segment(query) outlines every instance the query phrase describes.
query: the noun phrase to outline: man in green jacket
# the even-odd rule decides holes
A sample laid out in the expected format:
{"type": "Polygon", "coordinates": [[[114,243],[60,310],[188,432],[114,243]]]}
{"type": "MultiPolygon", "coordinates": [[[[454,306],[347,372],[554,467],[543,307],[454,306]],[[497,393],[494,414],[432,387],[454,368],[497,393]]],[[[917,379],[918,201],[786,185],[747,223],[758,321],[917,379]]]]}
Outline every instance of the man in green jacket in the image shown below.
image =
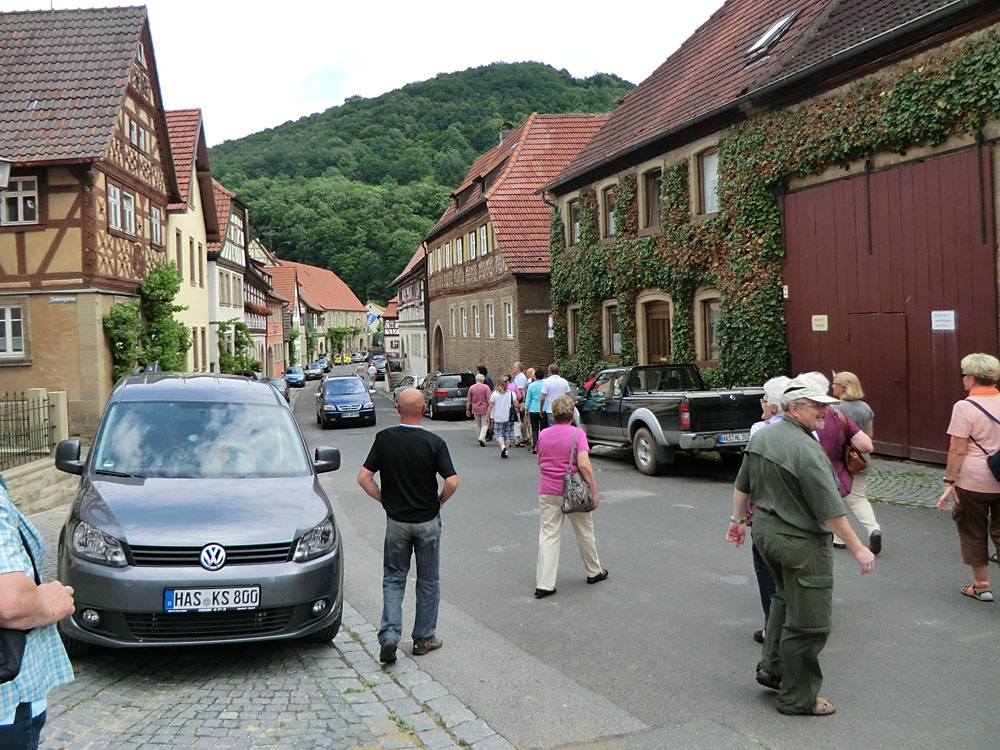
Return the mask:
{"type": "Polygon", "coordinates": [[[795,378],[786,386],[782,400],[785,411],[784,420],[756,433],[747,446],[734,491],[733,511],[726,539],[740,546],[745,540],[748,501],[757,504],[753,522],[753,540],[776,583],[757,681],[766,687],[778,690],[777,710],[783,714],[828,715],[835,711],[834,703],[818,695],[823,680],[818,658],[831,629],[833,571],[831,531],[845,541],[864,574],[874,570],[874,555],[859,540],[849,524],[832,465],[812,432],[823,427],[829,403],[838,403],[813,382],[795,378]]]}

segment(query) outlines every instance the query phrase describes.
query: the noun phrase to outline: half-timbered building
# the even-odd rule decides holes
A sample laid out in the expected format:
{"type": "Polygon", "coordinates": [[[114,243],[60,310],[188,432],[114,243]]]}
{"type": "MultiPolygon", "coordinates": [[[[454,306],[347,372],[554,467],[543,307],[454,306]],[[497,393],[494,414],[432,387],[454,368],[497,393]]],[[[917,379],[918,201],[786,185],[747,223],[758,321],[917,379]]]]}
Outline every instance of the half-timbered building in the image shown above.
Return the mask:
{"type": "Polygon", "coordinates": [[[141,7],[0,13],[0,156],[13,161],[12,175],[0,201],[0,389],[22,389],[39,385],[68,392],[71,433],[85,435],[93,431],[113,382],[112,359],[101,320],[115,302],[131,299],[152,268],[168,261],[167,208],[181,200],[173,163],[146,11],[141,7]]]}
{"type": "Polygon", "coordinates": [[[211,372],[219,372],[219,345],[224,346],[230,354],[234,353],[233,334],[232,326],[234,321],[244,322],[245,278],[247,267],[247,231],[249,219],[247,206],[233,193],[213,179],[212,183],[220,231],[220,241],[209,242],[207,251],[210,314],[209,359],[211,372]],[[227,331],[220,338],[219,327],[220,322],[227,331]]]}
{"type": "Polygon", "coordinates": [[[393,280],[392,285],[399,290],[396,296],[398,301],[397,312],[399,320],[400,350],[405,371],[421,374],[428,372],[426,314],[427,293],[426,260],[426,244],[421,244],[399,275],[393,280]]]}

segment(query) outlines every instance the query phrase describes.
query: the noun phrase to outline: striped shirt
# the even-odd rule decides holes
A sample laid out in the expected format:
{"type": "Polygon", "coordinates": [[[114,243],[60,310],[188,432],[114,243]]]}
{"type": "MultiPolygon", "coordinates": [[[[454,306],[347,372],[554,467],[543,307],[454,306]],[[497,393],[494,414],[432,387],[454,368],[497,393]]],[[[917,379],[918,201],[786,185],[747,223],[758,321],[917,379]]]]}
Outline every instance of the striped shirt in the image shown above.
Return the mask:
{"type": "MultiPolygon", "coordinates": [[[[6,716],[12,718],[19,703],[44,702],[47,694],[53,688],[73,681],[73,670],[54,623],[32,629],[28,634],[20,673],[14,680],[0,685],[0,723],[6,716]]],[[[23,572],[34,580],[31,561],[24,549],[18,530],[20,528],[28,542],[32,554],[40,571],[44,554],[44,544],[40,534],[14,505],[6,488],[0,484],[0,574],[23,572]]]]}

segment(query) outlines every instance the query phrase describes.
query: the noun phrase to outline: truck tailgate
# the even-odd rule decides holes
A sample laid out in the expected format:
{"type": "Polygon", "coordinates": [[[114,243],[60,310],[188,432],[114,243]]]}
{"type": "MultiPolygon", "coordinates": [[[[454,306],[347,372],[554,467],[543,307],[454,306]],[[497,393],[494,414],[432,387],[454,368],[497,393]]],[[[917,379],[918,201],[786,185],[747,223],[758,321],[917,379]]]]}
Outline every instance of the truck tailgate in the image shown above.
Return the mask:
{"type": "Polygon", "coordinates": [[[761,418],[761,407],[760,402],[763,392],[759,390],[726,390],[722,391],[691,392],[686,394],[689,405],[691,424],[690,431],[697,432],[745,430],[761,418]]]}

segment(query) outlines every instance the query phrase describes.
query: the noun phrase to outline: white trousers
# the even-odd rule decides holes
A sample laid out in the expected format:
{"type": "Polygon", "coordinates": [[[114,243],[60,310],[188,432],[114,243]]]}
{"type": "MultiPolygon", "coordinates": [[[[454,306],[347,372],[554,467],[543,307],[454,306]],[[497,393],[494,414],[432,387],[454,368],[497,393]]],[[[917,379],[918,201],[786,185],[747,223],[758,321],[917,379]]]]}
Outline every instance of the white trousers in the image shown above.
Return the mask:
{"type": "MultiPolygon", "coordinates": [[[[876,530],[880,531],[880,527],[877,521],[871,504],[866,495],[867,473],[853,475],[853,484],[851,492],[842,499],[869,534],[876,530]]],[[[842,542],[839,538],[835,537],[835,541],[842,542]]]]}
{"type": "Polygon", "coordinates": [[[484,442],[489,426],[489,413],[484,414],[474,414],[473,416],[475,421],[478,438],[477,439],[484,442]]]}
{"type": "Polygon", "coordinates": [[[564,514],[561,509],[562,496],[539,494],[540,515],[539,548],[536,571],[536,588],[547,590],[555,589],[560,552],[560,547],[564,516],[570,519],[576,538],[581,558],[585,566],[587,577],[599,575],[603,571],[597,552],[592,513],[578,513],[564,514]]]}

